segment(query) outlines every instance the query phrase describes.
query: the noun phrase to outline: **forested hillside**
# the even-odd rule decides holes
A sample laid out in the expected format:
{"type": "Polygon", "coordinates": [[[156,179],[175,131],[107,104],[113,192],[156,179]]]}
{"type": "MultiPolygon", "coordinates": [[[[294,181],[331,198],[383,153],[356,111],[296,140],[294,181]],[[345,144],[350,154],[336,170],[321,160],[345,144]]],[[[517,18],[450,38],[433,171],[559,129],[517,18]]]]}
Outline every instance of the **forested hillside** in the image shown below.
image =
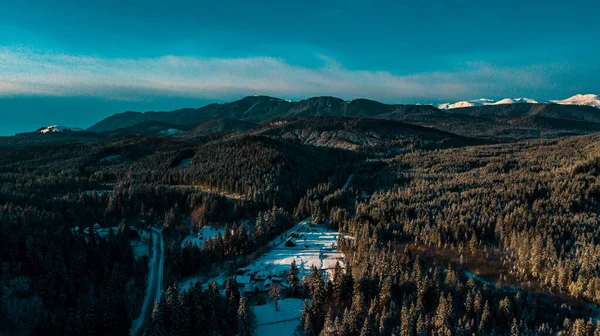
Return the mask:
{"type": "MultiPolygon", "coordinates": [[[[154,122],[131,126],[139,136],[117,131],[108,137],[88,138],[90,133],[56,134],[56,139],[0,147],[0,334],[129,334],[134,321],[138,321],[148,335],[217,335],[249,334],[270,324],[263,315],[253,316],[254,311],[282,299],[282,305],[305,300],[295,319],[299,335],[595,335],[600,314],[600,247],[598,219],[600,208],[600,135],[570,136],[560,132],[544,140],[546,130],[575,128],[593,132],[595,126],[572,119],[569,124],[547,115],[499,116],[452,113],[436,119],[437,111],[387,112],[386,117],[421,118],[410,123],[379,118],[347,117],[357,111],[348,107],[340,116],[276,118],[259,125],[227,119],[213,120],[182,133],[160,134],[162,128],[176,126],[154,122]],[[156,276],[161,279],[156,302],[145,316],[143,303],[156,276]],[[248,269],[284,263],[285,271],[268,277],[248,269]],[[305,237],[312,233],[322,239],[330,229],[335,237],[314,250],[305,237]],[[520,134],[522,130],[534,140],[520,140],[519,136],[498,137],[504,130],[520,134]],[[462,135],[419,125],[432,122],[462,135]],[[467,117],[482,124],[467,126],[467,117]],[[164,273],[155,273],[155,264],[164,268],[164,273]],[[484,131],[489,122],[499,128],[484,131]],[[281,253],[277,260],[261,260],[281,253]]],[[[377,115],[391,109],[366,100],[353,103],[369,106],[377,115]]],[[[336,113],[329,98],[317,103],[336,113]]],[[[298,104],[294,114],[303,115],[309,107],[298,104]]]]}

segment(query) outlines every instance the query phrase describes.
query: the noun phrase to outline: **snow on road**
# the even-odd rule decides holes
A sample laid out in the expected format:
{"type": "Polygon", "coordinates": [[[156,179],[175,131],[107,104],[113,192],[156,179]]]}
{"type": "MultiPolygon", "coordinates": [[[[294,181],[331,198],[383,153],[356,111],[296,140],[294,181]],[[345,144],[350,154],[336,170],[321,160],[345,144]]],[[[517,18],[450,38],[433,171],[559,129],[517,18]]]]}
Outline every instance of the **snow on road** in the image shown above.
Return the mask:
{"type": "Polygon", "coordinates": [[[164,242],[161,231],[153,228],[152,231],[152,259],[150,263],[150,267],[148,277],[148,282],[146,292],[146,296],[143,303],[139,317],[133,321],[130,331],[130,335],[135,336],[143,334],[145,324],[151,314],[155,303],[160,297],[162,289],[162,284],[164,260],[164,242]]]}
{"type": "Polygon", "coordinates": [[[345,184],[344,183],[343,190],[347,190],[349,186],[354,175],[355,174],[351,174],[348,179],[346,183],[345,184]]]}

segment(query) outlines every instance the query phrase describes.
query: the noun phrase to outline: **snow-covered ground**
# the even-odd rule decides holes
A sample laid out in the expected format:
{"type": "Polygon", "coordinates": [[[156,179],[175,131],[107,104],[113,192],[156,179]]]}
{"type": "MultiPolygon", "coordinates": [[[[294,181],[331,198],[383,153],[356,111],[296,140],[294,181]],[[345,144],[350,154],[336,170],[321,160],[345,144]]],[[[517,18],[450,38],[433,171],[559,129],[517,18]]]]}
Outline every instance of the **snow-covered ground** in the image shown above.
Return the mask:
{"type": "Polygon", "coordinates": [[[139,317],[133,321],[130,330],[130,336],[136,336],[144,333],[143,327],[151,313],[155,303],[160,297],[162,290],[162,284],[164,265],[164,241],[162,237],[162,230],[154,228],[152,228],[152,245],[153,243],[152,256],[149,266],[148,282],[146,290],[146,294],[139,317]]]}
{"type": "Polygon", "coordinates": [[[109,234],[112,229],[113,235],[116,235],[118,231],[118,227],[114,226],[116,227],[107,227],[96,229],[94,230],[96,235],[97,235],[100,237],[104,238],[108,237],[109,234]]]}
{"type": "Polygon", "coordinates": [[[275,305],[272,301],[265,305],[251,307],[257,316],[257,328],[255,334],[263,336],[289,336],[293,335],[294,331],[299,324],[304,303],[303,299],[287,298],[278,301],[279,311],[275,310],[275,305]]]}
{"type": "Polygon", "coordinates": [[[582,105],[591,106],[596,108],[600,108],[600,97],[595,94],[578,94],[563,100],[553,100],[552,102],[559,104],[568,105],[582,105]]]}
{"type": "Polygon", "coordinates": [[[186,236],[183,240],[181,244],[182,248],[188,241],[192,244],[202,247],[205,240],[217,237],[219,234],[224,236],[224,226],[207,225],[201,229],[199,233],[186,236]]]}
{"type": "Polygon", "coordinates": [[[260,272],[266,273],[271,275],[280,276],[289,271],[291,263],[295,260],[296,264],[299,269],[299,277],[301,281],[304,276],[310,275],[311,269],[314,266],[324,271],[331,270],[335,267],[335,263],[339,261],[341,266],[344,267],[344,257],[342,253],[336,251],[337,247],[338,232],[328,229],[321,225],[312,226],[304,222],[297,226],[289,234],[280,236],[278,240],[273,243],[277,244],[273,249],[257,259],[251,264],[247,266],[245,274],[251,275],[260,272]],[[299,238],[291,238],[296,245],[292,247],[286,246],[287,238],[294,232],[299,238]]]}
{"type": "Polygon", "coordinates": [[[460,101],[453,103],[447,103],[439,104],[437,108],[447,110],[456,108],[460,108],[476,106],[509,104],[526,103],[534,104],[541,103],[553,103],[565,105],[580,105],[591,106],[596,108],[600,108],[600,97],[596,94],[578,94],[562,100],[538,101],[528,98],[505,98],[497,101],[492,99],[483,98],[479,99],[464,101],[460,101]]]}
{"type": "Polygon", "coordinates": [[[76,132],[80,132],[84,130],[80,128],[71,128],[63,126],[55,125],[45,127],[41,128],[36,132],[41,133],[61,133],[67,131],[76,132]]]}
{"type": "Polygon", "coordinates": [[[194,275],[183,279],[178,282],[178,286],[180,290],[188,290],[197,280],[201,283],[203,289],[207,289],[210,282],[214,281],[219,288],[223,288],[227,279],[226,274],[222,273],[214,277],[207,276],[201,275],[194,275]]]}
{"type": "Polygon", "coordinates": [[[134,256],[136,260],[144,256],[150,256],[150,244],[144,242],[140,240],[132,240],[131,239],[130,244],[132,248],[134,256]]]}
{"type": "Polygon", "coordinates": [[[178,129],[170,128],[171,129],[164,130],[158,133],[161,135],[173,135],[178,134],[184,132],[184,131],[178,129]]]}
{"type": "MultiPolygon", "coordinates": [[[[310,217],[286,232],[271,243],[274,247],[245,268],[238,270],[238,276],[250,276],[251,282],[257,285],[261,284],[261,278],[268,278],[262,283],[265,284],[277,278],[283,278],[282,286],[288,286],[285,276],[289,271],[291,263],[295,261],[299,271],[299,280],[310,275],[312,266],[315,266],[321,270],[323,274],[332,279],[334,266],[339,262],[341,267],[344,268],[344,253],[337,252],[338,232],[329,229],[322,225],[313,225],[310,217]],[[289,243],[290,239],[294,244],[289,243]]],[[[279,300],[280,311],[276,311],[274,303],[271,301],[266,305],[252,307],[257,316],[257,335],[272,336],[292,336],[300,322],[303,305],[303,300],[290,298],[279,300]]],[[[346,188],[352,178],[349,178],[346,188]]]]}
{"type": "Polygon", "coordinates": [[[477,106],[494,105],[511,104],[524,103],[537,104],[537,101],[529,98],[505,98],[497,101],[492,99],[483,98],[479,99],[465,101],[460,101],[453,103],[447,103],[439,104],[437,108],[446,110],[450,109],[470,107],[477,106]]]}

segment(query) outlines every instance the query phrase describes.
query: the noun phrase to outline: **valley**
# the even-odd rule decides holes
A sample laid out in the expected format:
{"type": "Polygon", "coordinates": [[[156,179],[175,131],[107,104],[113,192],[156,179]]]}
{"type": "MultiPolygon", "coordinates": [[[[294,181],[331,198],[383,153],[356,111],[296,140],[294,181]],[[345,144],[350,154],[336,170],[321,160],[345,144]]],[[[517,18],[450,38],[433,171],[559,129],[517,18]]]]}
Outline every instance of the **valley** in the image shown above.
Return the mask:
{"type": "Polygon", "coordinates": [[[109,333],[134,335],[195,334],[331,335],[336,329],[340,335],[444,334],[448,330],[479,334],[507,333],[514,329],[526,334],[572,334],[581,328],[597,329],[600,282],[597,235],[600,194],[598,119],[600,110],[587,106],[522,103],[473,106],[443,111],[431,106],[387,105],[365,100],[344,101],[324,96],[295,103],[259,95],[230,103],[164,113],[116,115],[88,130],[72,132],[62,128],[0,139],[0,240],[1,331],[10,334],[39,334],[42,330],[58,334],[109,333]],[[38,312],[28,318],[8,312],[27,310],[38,312]]]}

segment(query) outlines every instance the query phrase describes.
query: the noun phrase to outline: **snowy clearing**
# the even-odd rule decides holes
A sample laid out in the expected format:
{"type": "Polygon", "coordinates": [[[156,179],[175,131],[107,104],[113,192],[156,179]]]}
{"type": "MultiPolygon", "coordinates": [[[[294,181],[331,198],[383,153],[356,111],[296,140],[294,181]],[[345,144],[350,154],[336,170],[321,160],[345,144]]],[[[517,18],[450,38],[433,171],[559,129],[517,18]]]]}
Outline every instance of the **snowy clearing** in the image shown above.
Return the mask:
{"type": "Polygon", "coordinates": [[[197,234],[193,235],[189,235],[183,239],[181,244],[182,248],[188,241],[193,245],[197,245],[198,247],[202,247],[206,239],[215,238],[219,235],[224,235],[224,226],[219,226],[207,225],[201,229],[197,234]]]}
{"type": "Polygon", "coordinates": [[[255,334],[262,336],[289,336],[293,335],[300,322],[299,320],[288,320],[288,321],[271,324],[268,324],[257,326],[255,334]]]}
{"type": "Polygon", "coordinates": [[[303,299],[287,298],[278,301],[279,311],[275,310],[275,304],[271,302],[265,305],[251,307],[257,316],[257,324],[256,335],[275,336],[291,336],[298,325],[299,325],[304,303],[303,299]]]}
{"type": "Polygon", "coordinates": [[[299,277],[301,281],[304,276],[309,277],[313,265],[325,272],[334,268],[337,262],[344,268],[344,258],[343,254],[337,251],[337,246],[338,232],[328,229],[321,225],[316,225],[308,224],[305,220],[286,235],[280,236],[276,246],[270,251],[260,257],[251,264],[245,267],[244,275],[249,275],[254,279],[258,275],[267,274],[266,277],[273,276],[282,276],[289,271],[291,263],[295,260],[296,264],[299,269],[299,277]],[[298,238],[289,238],[295,236],[298,238]]]}

